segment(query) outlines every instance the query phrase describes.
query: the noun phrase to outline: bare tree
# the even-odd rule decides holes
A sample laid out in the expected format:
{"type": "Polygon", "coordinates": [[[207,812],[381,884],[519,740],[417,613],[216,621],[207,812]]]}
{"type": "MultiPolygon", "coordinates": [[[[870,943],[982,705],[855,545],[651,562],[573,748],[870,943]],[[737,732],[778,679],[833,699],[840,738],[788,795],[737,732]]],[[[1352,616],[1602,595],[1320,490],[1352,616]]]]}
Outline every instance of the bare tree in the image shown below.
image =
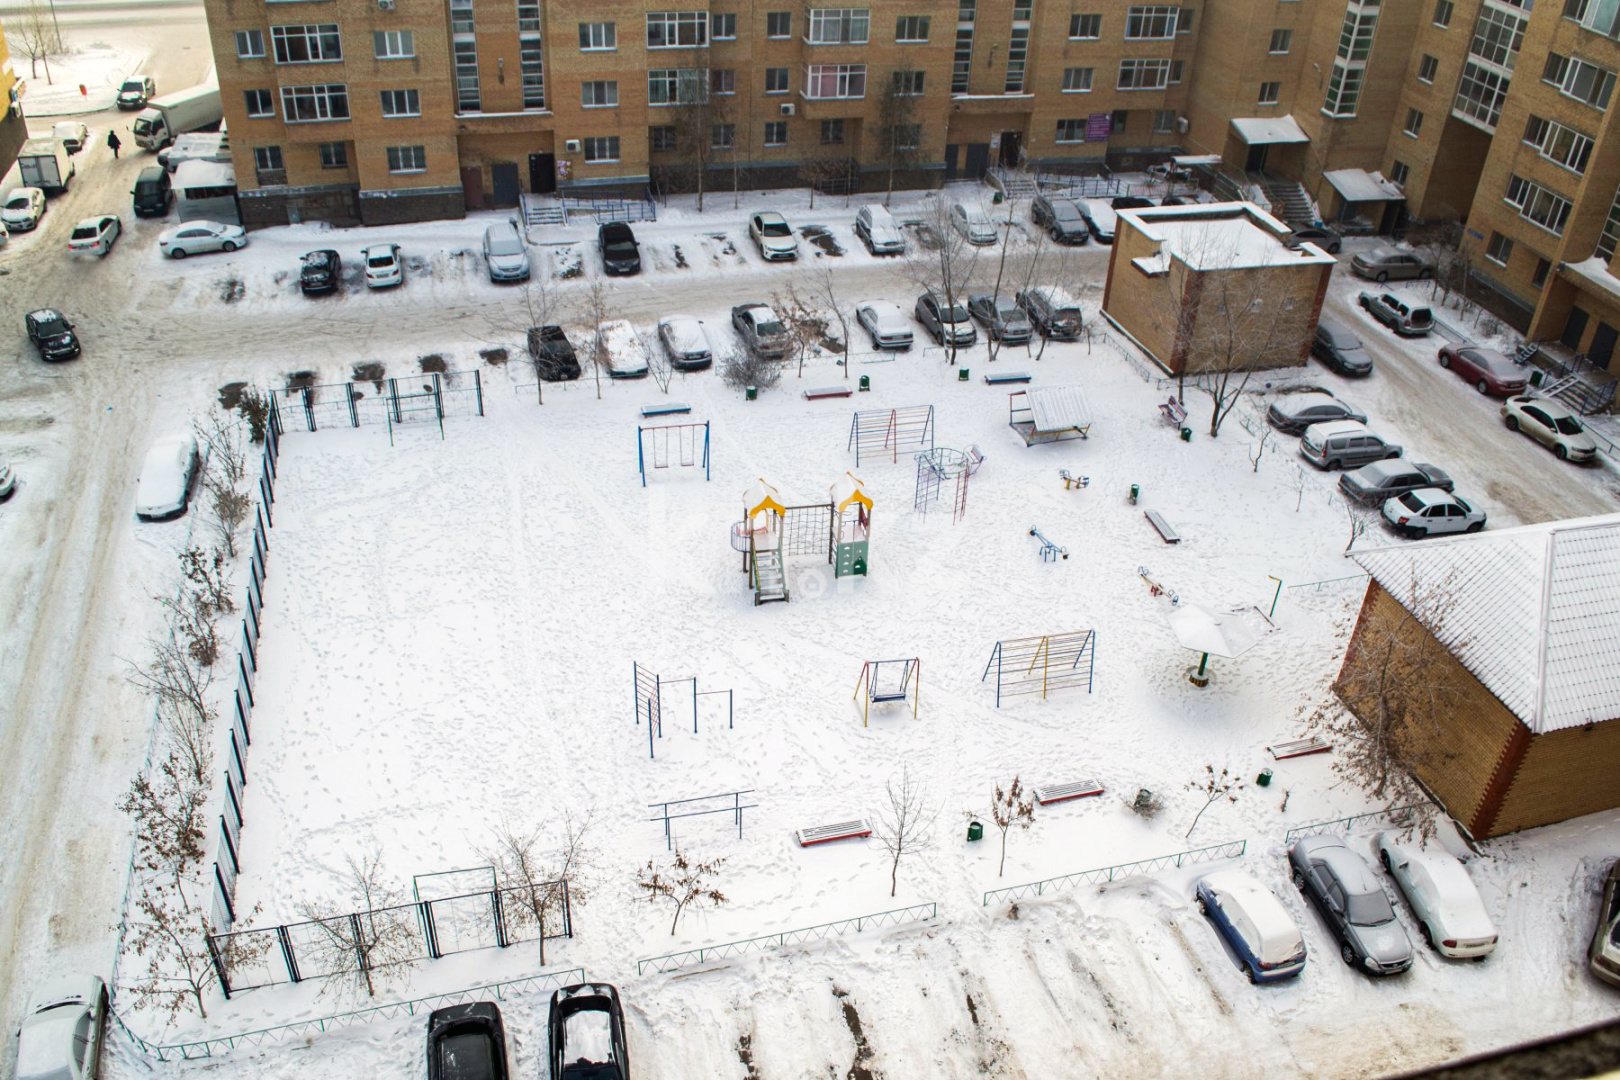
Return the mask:
{"type": "MultiPolygon", "coordinates": [[[[951,307],[964,302],[978,259],[978,249],[969,244],[951,222],[948,203],[935,192],[924,206],[918,243],[908,246],[902,271],[918,288],[938,294],[943,305],[951,307]]],[[[946,353],[948,364],[955,365],[957,347],[947,343],[946,353]]]]}
{"type": "Polygon", "coordinates": [[[929,850],[932,843],[929,831],[938,813],[938,806],[931,799],[929,790],[924,783],[914,778],[907,767],[903,769],[898,785],[892,777],[886,783],[887,806],[878,812],[874,834],[889,856],[891,863],[891,897],[896,896],[898,869],[902,859],[929,850]]]}
{"type": "Polygon", "coordinates": [[[663,898],[675,904],[671,927],[671,936],[675,934],[681,914],[689,907],[700,907],[705,904],[718,906],[728,902],[728,898],[716,887],[714,881],[725,861],[722,857],[706,863],[690,860],[677,846],[669,870],[658,868],[651,859],[635,883],[646,894],[644,898],[653,904],[663,898]]]}
{"type": "Polygon", "coordinates": [[[667,109],[675,131],[676,147],[697,197],[697,211],[703,212],[711,165],[718,159],[735,152],[736,126],[732,118],[732,96],[715,93],[708,80],[719,77],[717,73],[699,69],[677,71],[676,102],[667,109]]]}
{"type": "Polygon", "coordinates": [[[1269,424],[1262,421],[1259,427],[1256,441],[1250,444],[1248,455],[1252,465],[1252,472],[1257,475],[1260,462],[1266,451],[1268,442],[1274,433],[1274,429],[1269,424]]]}
{"type": "Polygon", "coordinates": [[[155,699],[161,722],[173,746],[186,757],[188,766],[196,776],[212,779],[211,739],[216,715],[208,696],[212,681],[211,669],[193,664],[184,646],[171,634],[160,634],[151,639],[149,658],[144,665],[130,664],[130,682],[155,699]]]}
{"type": "Polygon", "coordinates": [[[213,525],[228,557],[236,558],[236,538],[252,507],[252,496],[244,490],[247,468],[247,440],[242,421],[216,407],[193,424],[196,437],[207,448],[207,465],[201,484],[210,497],[214,514],[213,525]]]}
{"type": "Polygon", "coordinates": [[[352,913],[334,916],[323,914],[321,905],[305,901],[299,910],[322,934],[315,949],[325,981],[321,993],[332,992],[340,996],[364,994],[374,998],[378,988],[398,982],[408,984],[410,977],[409,962],[420,957],[416,925],[400,891],[383,879],[381,849],[374,848],[357,859],[352,853],[345,856],[348,892],[346,903],[352,913]]]}
{"type": "Polygon", "coordinates": [[[841,144],[824,144],[819,151],[808,154],[801,161],[798,169],[801,178],[810,191],[810,209],[814,210],[817,193],[828,194],[824,189],[836,186],[844,187],[847,193],[854,177],[853,164],[841,144]]]}
{"type": "Polygon", "coordinates": [[[1001,836],[998,878],[1004,873],[1006,845],[1009,830],[1015,826],[1021,829],[1028,829],[1033,823],[1033,800],[1025,796],[1020,778],[1016,775],[1005,789],[998,783],[994,790],[991,812],[992,820],[1000,832],[1001,836]]]}
{"type": "Polygon", "coordinates": [[[1296,513],[1300,512],[1302,506],[1303,494],[1309,484],[1309,480],[1304,468],[1296,462],[1293,473],[1289,475],[1289,486],[1296,491],[1296,513]]]}
{"type": "Polygon", "coordinates": [[[733,349],[721,362],[720,373],[724,383],[735,390],[751,387],[761,390],[777,387],[784,367],[781,361],[763,357],[744,344],[733,349]]]}
{"type": "Polygon", "coordinates": [[[837,324],[839,331],[838,347],[842,349],[844,357],[845,378],[849,377],[851,346],[850,315],[840,296],[839,281],[832,263],[825,260],[809,272],[808,291],[822,316],[822,327],[821,344],[832,349],[828,334],[827,315],[837,324]]]}
{"type": "Polygon", "coordinates": [[[564,833],[561,849],[548,861],[540,854],[541,830],[539,826],[518,826],[504,819],[498,824],[488,847],[478,853],[493,866],[502,888],[511,891],[517,906],[505,906],[517,927],[533,925],[537,932],[541,965],[545,963],[545,946],[548,925],[561,916],[565,890],[571,906],[585,904],[589,889],[582,884],[575,888],[576,875],[592,861],[587,839],[594,823],[595,812],[592,808],[577,816],[569,808],[563,811],[564,833]]]}
{"type": "Polygon", "coordinates": [[[250,442],[254,444],[263,445],[267,437],[271,402],[270,397],[257,387],[248,386],[242,389],[235,407],[242,420],[248,424],[250,442]]]}
{"type": "Polygon", "coordinates": [[[661,392],[667,394],[673,377],[673,368],[667,354],[655,334],[643,328],[637,328],[634,332],[634,343],[647,366],[650,375],[661,392]]]}
{"type": "Polygon", "coordinates": [[[167,879],[183,894],[185,876],[200,865],[205,856],[207,805],[210,793],[207,777],[199,778],[188,758],[171,748],[159,762],[137,775],[117,809],[133,818],[136,853],[135,860],[137,869],[167,879]]]}
{"type": "Polygon", "coordinates": [[[1189,838],[1202,815],[1210,806],[1224,798],[1234,804],[1237,800],[1237,794],[1244,786],[1242,781],[1230,774],[1225,766],[1217,775],[1211,765],[1206,765],[1206,777],[1199,781],[1190,782],[1189,787],[1205,797],[1205,801],[1196,814],[1186,834],[1189,838]]]}
{"type": "Polygon", "coordinates": [[[134,954],[144,960],[146,966],[119,988],[128,990],[140,1007],[153,1009],[172,1022],[180,1013],[194,1006],[199,1016],[207,1019],[205,995],[218,978],[208,947],[209,924],[205,912],[175,895],[174,890],[150,884],[135,893],[135,910],[129,942],[134,954]]]}
{"type": "Polygon", "coordinates": [[[919,122],[920,86],[912,81],[922,73],[895,68],[887,81],[881,84],[877,122],[878,147],[882,152],[887,174],[885,206],[892,202],[896,172],[913,168],[922,157],[923,125],[919,122]]]}
{"type": "Polygon", "coordinates": [[[586,357],[594,374],[597,398],[601,400],[602,386],[602,375],[605,368],[611,372],[611,360],[602,328],[611,318],[611,304],[606,285],[601,278],[593,278],[588,287],[578,298],[578,308],[580,317],[587,327],[586,357]]]}
{"type": "Polygon", "coordinates": [[[1335,493],[1345,514],[1348,533],[1347,541],[1342,555],[1349,556],[1354,544],[1380,515],[1380,507],[1361,504],[1347,495],[1335,493]]]}
{"type": "Polygon", "coordinates": [[[773,293],[771,297],[772,306],[782,323],[788,340],[787,362],[796,360],[798,377],[802,378],[805,362],[812,350],[818,349],[826,333],[826,322],[817,311],[811,298],[790,280],[783,291],[773,293]]]}
{"type": "Polygon", "coordinates": [[[48,58],[63,52],[63,45],[49,0],[29,0],[20,17],[10,25],[8,35],[23,54],[29,58],[31,67],[30,78],[38,78],[38,65],[43,61],[48,86],[53,84],[48,58]]]}

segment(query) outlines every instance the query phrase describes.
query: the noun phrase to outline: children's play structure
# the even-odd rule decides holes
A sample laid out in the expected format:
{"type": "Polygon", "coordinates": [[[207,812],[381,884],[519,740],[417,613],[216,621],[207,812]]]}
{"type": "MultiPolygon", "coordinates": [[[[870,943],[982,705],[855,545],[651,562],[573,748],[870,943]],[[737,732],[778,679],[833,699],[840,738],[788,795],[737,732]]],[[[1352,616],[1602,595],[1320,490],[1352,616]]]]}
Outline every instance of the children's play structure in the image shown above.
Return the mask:
{"type": "Polygon", "coordinates": [[[726,696],[727,729],[734,727],[734,693],[731,689],[700,691],[696,677],[665,678],[633,661],[633,670],[636,719],[638,726],[646,720],[650,758],[655,758],[654,738],[662,738],[662,723],[666,689],[689,683],[691,687],[691,709],[694,735],[698,733],[698,698],[705,696],[726,696]]]}
{"type": "Polygon", "coordinates": [[[847,472],[829,488],[828,503],[785,506],[775,488],[761,478],[744,493],[744,518],[732,528],[732,546],[743,554],[743,571],[749,575],[756,605],[787,601],[791,598],[786,576],[786,559],[795,556],[822,556],[833,566],[835,577],[866,576],[869,563],[869,540],[874,503],[860,479],[847,472]]]}
{"type": "Polygon", "coordinates": [[[925,514],[930,506],[938,501],[943,488],[949,483],[952,491],[953,524],[964,518],[969,479],[983,463],[984,457],[977,446],[971,446],[966,452],[944,447],[935,447],[917,454],[917,482],[914,497],[914,510],[925,514]]]}
{"type": "Polygon", "coordinates": [[[1096,633],[1090,630],[998,641],[994,647],[980,682],[995,678],[997,708],[1001,705],[1002,697],[1038,693],[1043,700],[1053,691],[1082,686],[1092,693],[1096,633]]]}
{"type": "Polygon", "coordinates": [[[1025,389],[1009,394],[1009,426],[1029,445],[1087,438],[1093,421],[1091,411],[1082,389],[1076,386],[1025,389]]]}
{"type": "Polygon", "coordinates": [[[1043,562],[1051,563],[1060,559],[1067,560],[1069,556],[1068,550],[1056,544],[1044,536],[1037,527],[1032,526],[1028,533],[1040,542],[1040,554],[1043,562]]]}
{"type": "Polygon", "coordinates": [[[869,661],[863,664],[853,698],[861,704],[863,712],[863,726],[868,726],[871,704],[912,704],[913,719],[916,719],[920,695],[920,659],[915,657],[895,660],[869,661]]]}
{"type": "Polygon", "coordinates": [[[897,463],[901,450],[933,449],[935,433],[933,405],[926,405],[854,412],[847,449],[854,449],[856,456],[856,467],[860,466],[863,452],[869,457],[875,453],[890,457],[892,464],[897,463]]]}
{"type": "Polygon", "coordinates": [[[638,426],[638,464],[642,486],[646,487],[648,467],[656,470],[674,467],[701,468],[707,480],[711,479],[710,458],[710,426],[708,421],[693,423],[680,423],[651,426],[638,426]]]}
{"type": "Polygon", "coordinates": [[[834,569],[835,577],[854,576],[865,576],[867,572],[871,519],[873,500],[865,493],[862,481],[847,472],[830,486],[833,520],[834,569]]]}

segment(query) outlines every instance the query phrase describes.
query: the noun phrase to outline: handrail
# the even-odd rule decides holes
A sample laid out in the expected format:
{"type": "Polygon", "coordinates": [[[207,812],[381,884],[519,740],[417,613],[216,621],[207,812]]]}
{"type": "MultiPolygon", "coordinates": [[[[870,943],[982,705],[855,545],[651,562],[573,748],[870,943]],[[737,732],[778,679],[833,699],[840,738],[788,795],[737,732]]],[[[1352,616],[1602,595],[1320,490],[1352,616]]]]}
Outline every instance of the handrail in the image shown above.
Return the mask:
{"type": "Polygon", "coordinates": [[[927,902],[899,909],[855,917],[830,923],[693,949],[637,960],[637,975],[643,974],[649,968],[665,973],[704,962],[709,959],[743,955],[751,952],[844,935],[852,931],[858,933],[870,926],[890,925],[910,921],[934,919],[937,915],[937,903],[927,902]]]}

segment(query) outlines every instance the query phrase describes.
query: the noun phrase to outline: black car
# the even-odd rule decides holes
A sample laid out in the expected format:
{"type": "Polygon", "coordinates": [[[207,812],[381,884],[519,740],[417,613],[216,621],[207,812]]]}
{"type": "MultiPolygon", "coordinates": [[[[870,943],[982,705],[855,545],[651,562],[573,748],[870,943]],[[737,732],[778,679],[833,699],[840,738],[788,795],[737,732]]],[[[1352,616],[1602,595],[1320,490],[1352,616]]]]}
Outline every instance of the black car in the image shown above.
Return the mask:
{"type": "Polygon", "coordinates": [[[608,984],[579,984],[556,990],[551,1000],[549,1012],[550,1080],[629,1080],[629,1066],[622,1011],[616,987],[608,984]]]}
{"type": "Polygon", "coordinates": [[[71,359],[80,355],[81,347],[73,326],[61,313],[53,309],[40,309],[26,314],[25,321],[28,334],[43,360],[52,361],[71,359]]]}
{"type": "Polygon", "coordinates": [[[576,351],[560,326],[548,325],[528,329],[527,340],[530,356],[539,378],[544,381],[566,381],[580,378],[581,370],[576,351]]]}
{"type": "Polygon", "coordinates": [[[1116,210],[1151,208],[1156,205],[1151,199],[1134,196],[1117,196],[1111,202],[1111,207],[1116,210]]]}
{"type": "Polygon", "coordinates": [[[498,1007],[492,1002],[477,1002],[436,1010],[429,1016],[427,1053],[428,1061],[427,1080],[507,1080],[508,1075],[504,1028],[498,1007]]]}
{"type": "Polygon", "coordinates": [[[1039,195],[1032,201],[1031,220],[1044,229],[1055,242],[1070,244],[1084,244],[1089,241],[1090,235],[1086,220],[1076,203],[1070,199],[1039,195]]]}
{"type": "Polygon", "coordinates": [[[138,175],[132,194],[133,198],[132,207],[134,214],[140,217],[167,216],[173,201],[172,181],[169,174],[161,166],[146,166],[138,175]]]}
{"type": "Polygon", "coordinates": [[[1352,405],[1324,392],[1303,393],[1283,395],[1269,405],[1267,415],[1269,422],[1280,431],[1291,434],[1300,434],[1313,424],[1350,420],[1366,424],[1367,414],[1352,405]]]}
{"type": "Polygon", "coordinates": [[[1016,299],[1036,328],[1049,339],[1060,341],[1074,341],[1079,339],[1083,328],[1082,312],[1078,303],[1059,290],[1037,287],[1017,292],[1016,299]]]}
{"type": "Polygon", "coordinates": [[[1444,470],[1432,464],[1412,462],[1402,457],[1375,461],[1340,476],[1339,487],[1345,495],[1363,503],[1382,504],[1390,499],[1421,488],[1431,488],[1446,492],[1454,491],[1454,482],[1444,470]]]}
{"type": "Polygon", "coordinates": [[[1372,359],[1356,336],[1345,326],[1327,317],[1321,317],[1318,324],[1310,352],[1331,369],[1345,376],[1361,376],[1370,374],[1373,367],[1372,359]]]}
{"type": "Polygon", "coordinates": [[[1311,242],[1330,254],[1338,255],[1342,245],[1342,237],[1336,231],[1320,226],[1309,226],[1294,230],[1285,242],[1291,247],[1296,247],[1305,242],[1311,242]]]}
{"type": "Polygon", "coordinates": [[[610,222],[600,226],[598,236],[598,246],[604,265],[605,273],[612,275],[630,275],[639,273],[641,266],[638,243],[629,225],[622,222],[610,222]]]}
{"type": "Polygon", "coordinates": [[[1294,884],[1315,906],[1341,945],[1341,955],[1346,963],[1374,975],[1391,975],[1407,970],[1414,960],[1411,940],[1396,919],[1392,905],[1366,861],[1350,849],[1337,836],[1326,834],[1298,839],[1289,849],[1288,856],[1294,884]]]}
{"type": "Polygon", "coordinates": [[[299,287],[305,295],[329,293],[338,290],[341,282],[341,260],[338,252],[329,248],[308,252],[303,256],[299,276],[299,287]]]}

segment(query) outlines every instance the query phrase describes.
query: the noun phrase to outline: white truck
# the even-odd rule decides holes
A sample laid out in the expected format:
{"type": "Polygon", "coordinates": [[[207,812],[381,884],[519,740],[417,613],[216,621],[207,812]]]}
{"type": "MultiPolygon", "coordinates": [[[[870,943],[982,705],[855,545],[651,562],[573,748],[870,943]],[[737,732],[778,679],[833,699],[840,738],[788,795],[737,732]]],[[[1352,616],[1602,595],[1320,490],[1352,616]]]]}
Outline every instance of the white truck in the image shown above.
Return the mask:
{"type": "Polygon", "coordinates": [[[169,146],[158,153],[158,164],[172,175],[180,163],[190,160],[201,160],[222,163],[230,163],[232,159],[227,135],[223,132],[201,132],[178,135],[169,146]]]}
{"type": "Polygon", "coordinates": [[[48,195],[56,195],[66,191],[72,178],[77,172],[62,140],[52,137],[40,137],[27,140],[18,152],[17,163],[23,185],[39,188],[48,195]]]}
{"type": "Polygon", "coordinates": [[[223,115],[218,82],[211,79],[203,84],[152,99],[136,118],[132,128],[136,143],[147,150],[158,150],[172,142],[176,136],[219,124],[223,115]]]}

